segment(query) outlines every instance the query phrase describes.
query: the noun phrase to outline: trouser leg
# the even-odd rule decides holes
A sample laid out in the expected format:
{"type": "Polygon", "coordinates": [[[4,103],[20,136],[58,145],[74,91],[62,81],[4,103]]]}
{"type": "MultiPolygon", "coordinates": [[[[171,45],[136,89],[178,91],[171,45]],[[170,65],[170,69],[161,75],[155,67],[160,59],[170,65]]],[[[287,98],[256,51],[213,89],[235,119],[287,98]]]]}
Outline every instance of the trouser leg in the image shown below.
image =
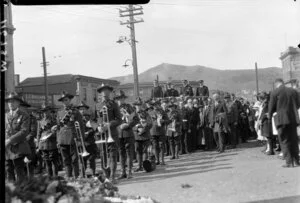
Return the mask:
{"type": "Polygon", "coordinates": [[[122,174],[125,174],[126,172],[125,166],[126,164],[126,154],[125,143],[126,145],[124,138],[121,138],[120,141],[120,158],[121,166],[122,174]]]}
{"type": "Polygon", "coordinates": [[[6,160],[5,163],[6,174],[8,181],[12,181],[12,182],[16,181],[16,177],[14,167],[13,161],[11,160],[6,160]]]}
{"type": "Polygon", "coordinates": [[[154,150],[155,157],[157,161],[158,163],[160,159],[159,158],[159,151],[160,153],[159,144],[159,137],[157,136],[153,136],[152,139],[152,143],[154,150]]]}
{"type": "Polygon", "coordinates": [[[213,134],[214,138],[217,148],[217,150],[220,150],[219,139],[219,137],[218,132],[214,132],[213,134]]]}
{"type": "Polygon", "coordinates": [[[225,149],[225,133],[224,132],[220,132],[218,133],[219,139],[219,147],[221,152],[223,152],[225,149]]]}
{"type": "Polygon", "coordinates": [[[21,181],[25,179],[26,176],[24,170],[25,165],[24,161],[24,157],[22,157],[12,160],[13,162],[14,169],[17,177],[17,181],[21,181]]]}
{"type": "Polygon", "coordinates": [[[175,158],[175,148],[174,139],[173,135],[169,137],[169,141],[171,153],[172,158],[175,158]]]}

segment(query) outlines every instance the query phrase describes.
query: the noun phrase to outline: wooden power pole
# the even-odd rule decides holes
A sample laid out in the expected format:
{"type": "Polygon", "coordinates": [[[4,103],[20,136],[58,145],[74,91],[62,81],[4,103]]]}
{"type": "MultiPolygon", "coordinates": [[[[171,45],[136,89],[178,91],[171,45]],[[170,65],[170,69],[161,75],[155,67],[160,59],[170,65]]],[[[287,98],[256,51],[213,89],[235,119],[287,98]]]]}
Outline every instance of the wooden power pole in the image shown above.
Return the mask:
{"type": "Polygon", "coordinates": [[[136,47],[135,32],[135,25],[133,24],[137,23],[144,22],[143,19],[137,20],[134,19],[134,16],[143,14],[142,7],[137,8],[132,5],[128,5],[130,6],[126,9],[124,10],[119,9],[120,17],[130,17],[128,18],[130,19],[125,22],[120,22],[121,25],[127,25],[127,26],[130,30],[131,35],[130,42],[131,47],[132,51],[133,68],[134,78],[134,92],[135,98],[139,97],[139,85],[138,76],[137,57],[136,47]],[[139,11],[140,12],[135,12],[135,11],[139,11]]]}
{"type": "Polygon", "coordinates": [[[42,47],[42,54],[43,60],[42,64],[44,73],[44,83],[45,99],[45,105],[48,105],[48,88],[47,73],[47,68],[48,62],[46,62],[46,58],[45,49],[46,48],[42,47]]]}
{"type": "Polygon", "coordinates": [[[258,79],[258,72],[257,61],[255,64],[256,80],[256,89],[258,95],[259,92],[258,79]]]}

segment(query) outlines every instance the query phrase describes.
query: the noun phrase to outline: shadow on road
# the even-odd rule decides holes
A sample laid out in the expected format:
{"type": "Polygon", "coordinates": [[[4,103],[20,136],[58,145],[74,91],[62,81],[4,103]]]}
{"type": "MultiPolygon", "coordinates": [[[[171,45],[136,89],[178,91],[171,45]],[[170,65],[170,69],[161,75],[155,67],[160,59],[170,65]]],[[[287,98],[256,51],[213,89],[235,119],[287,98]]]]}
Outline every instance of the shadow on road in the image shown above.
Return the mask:
{"type": "Polygon", "coordinates": [[[244,203],[299,203],[300,201],[300,196],[291,196],[287,197],[273,199],[263,200],[256,201],[246,202],[244,203]]]}
{"type": "Polygon", "coordinates": [[[133,179],[122,181],[119,182],[119,185],[124,185],[133,183],[138,182],[138,183],[145,182],[151,182],[156,180],[160,180],[170,178],[203,173],[220,170],[232,169],[233,168],[229,162],[233,156],[237,155],[239,153],[234,153],[230,152],[222,154],[209,152],[197,153],[181,156],[179,160],[167,161],[167,165],[163,166],[157,166],[156,170],[150,173],[135,173],[133,179]]]}

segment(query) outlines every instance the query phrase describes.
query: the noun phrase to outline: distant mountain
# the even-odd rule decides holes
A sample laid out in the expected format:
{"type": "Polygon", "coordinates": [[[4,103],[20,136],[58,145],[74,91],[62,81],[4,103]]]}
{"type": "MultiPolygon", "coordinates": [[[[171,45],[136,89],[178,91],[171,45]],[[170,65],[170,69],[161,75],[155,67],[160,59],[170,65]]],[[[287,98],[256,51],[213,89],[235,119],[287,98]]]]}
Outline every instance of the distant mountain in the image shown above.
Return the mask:
{"type": "MultiPolygon", "coordinates": [[[[163,63],[155,67],[151,68],[144,72],[139,74],[139,82],[149,82],[153,81],[158,74],[160,81],[166,81],[170,79],[175,80],[187,79],[191,81],[203,79],[206,85],[208,85],[210,89],[218,89],[226,91],[237,91],[245,89],[248,90],[256,90],[255,69],[231,70],[221,70],[202,66],[198,65],[194,66],[190,66],[176,65],[163,63]]],[[[277,78],[282,76],[282,69],[277,67],[270,67],[266,68],[262,68],[258,69],[259,87],[260,90],[270,90],[272,87],[272,82],[277,78]]],[[[110,78],[121,82],[121,84],[132,83],[133,81],[133,74],[125,76],[110,78]]]]}

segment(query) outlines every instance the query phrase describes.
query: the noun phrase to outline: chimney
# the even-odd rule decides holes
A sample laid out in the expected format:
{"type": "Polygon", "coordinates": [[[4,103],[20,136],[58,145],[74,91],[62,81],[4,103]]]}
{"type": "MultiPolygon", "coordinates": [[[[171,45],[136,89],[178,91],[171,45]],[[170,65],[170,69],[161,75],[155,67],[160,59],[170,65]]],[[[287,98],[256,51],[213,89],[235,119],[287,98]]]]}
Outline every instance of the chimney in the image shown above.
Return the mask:
{"type": "Polygon", "coordinates": [[[19,86],[20,82],[20,75],[19,74],[15,74],[14,77],[15,86],[19,86]]]}

